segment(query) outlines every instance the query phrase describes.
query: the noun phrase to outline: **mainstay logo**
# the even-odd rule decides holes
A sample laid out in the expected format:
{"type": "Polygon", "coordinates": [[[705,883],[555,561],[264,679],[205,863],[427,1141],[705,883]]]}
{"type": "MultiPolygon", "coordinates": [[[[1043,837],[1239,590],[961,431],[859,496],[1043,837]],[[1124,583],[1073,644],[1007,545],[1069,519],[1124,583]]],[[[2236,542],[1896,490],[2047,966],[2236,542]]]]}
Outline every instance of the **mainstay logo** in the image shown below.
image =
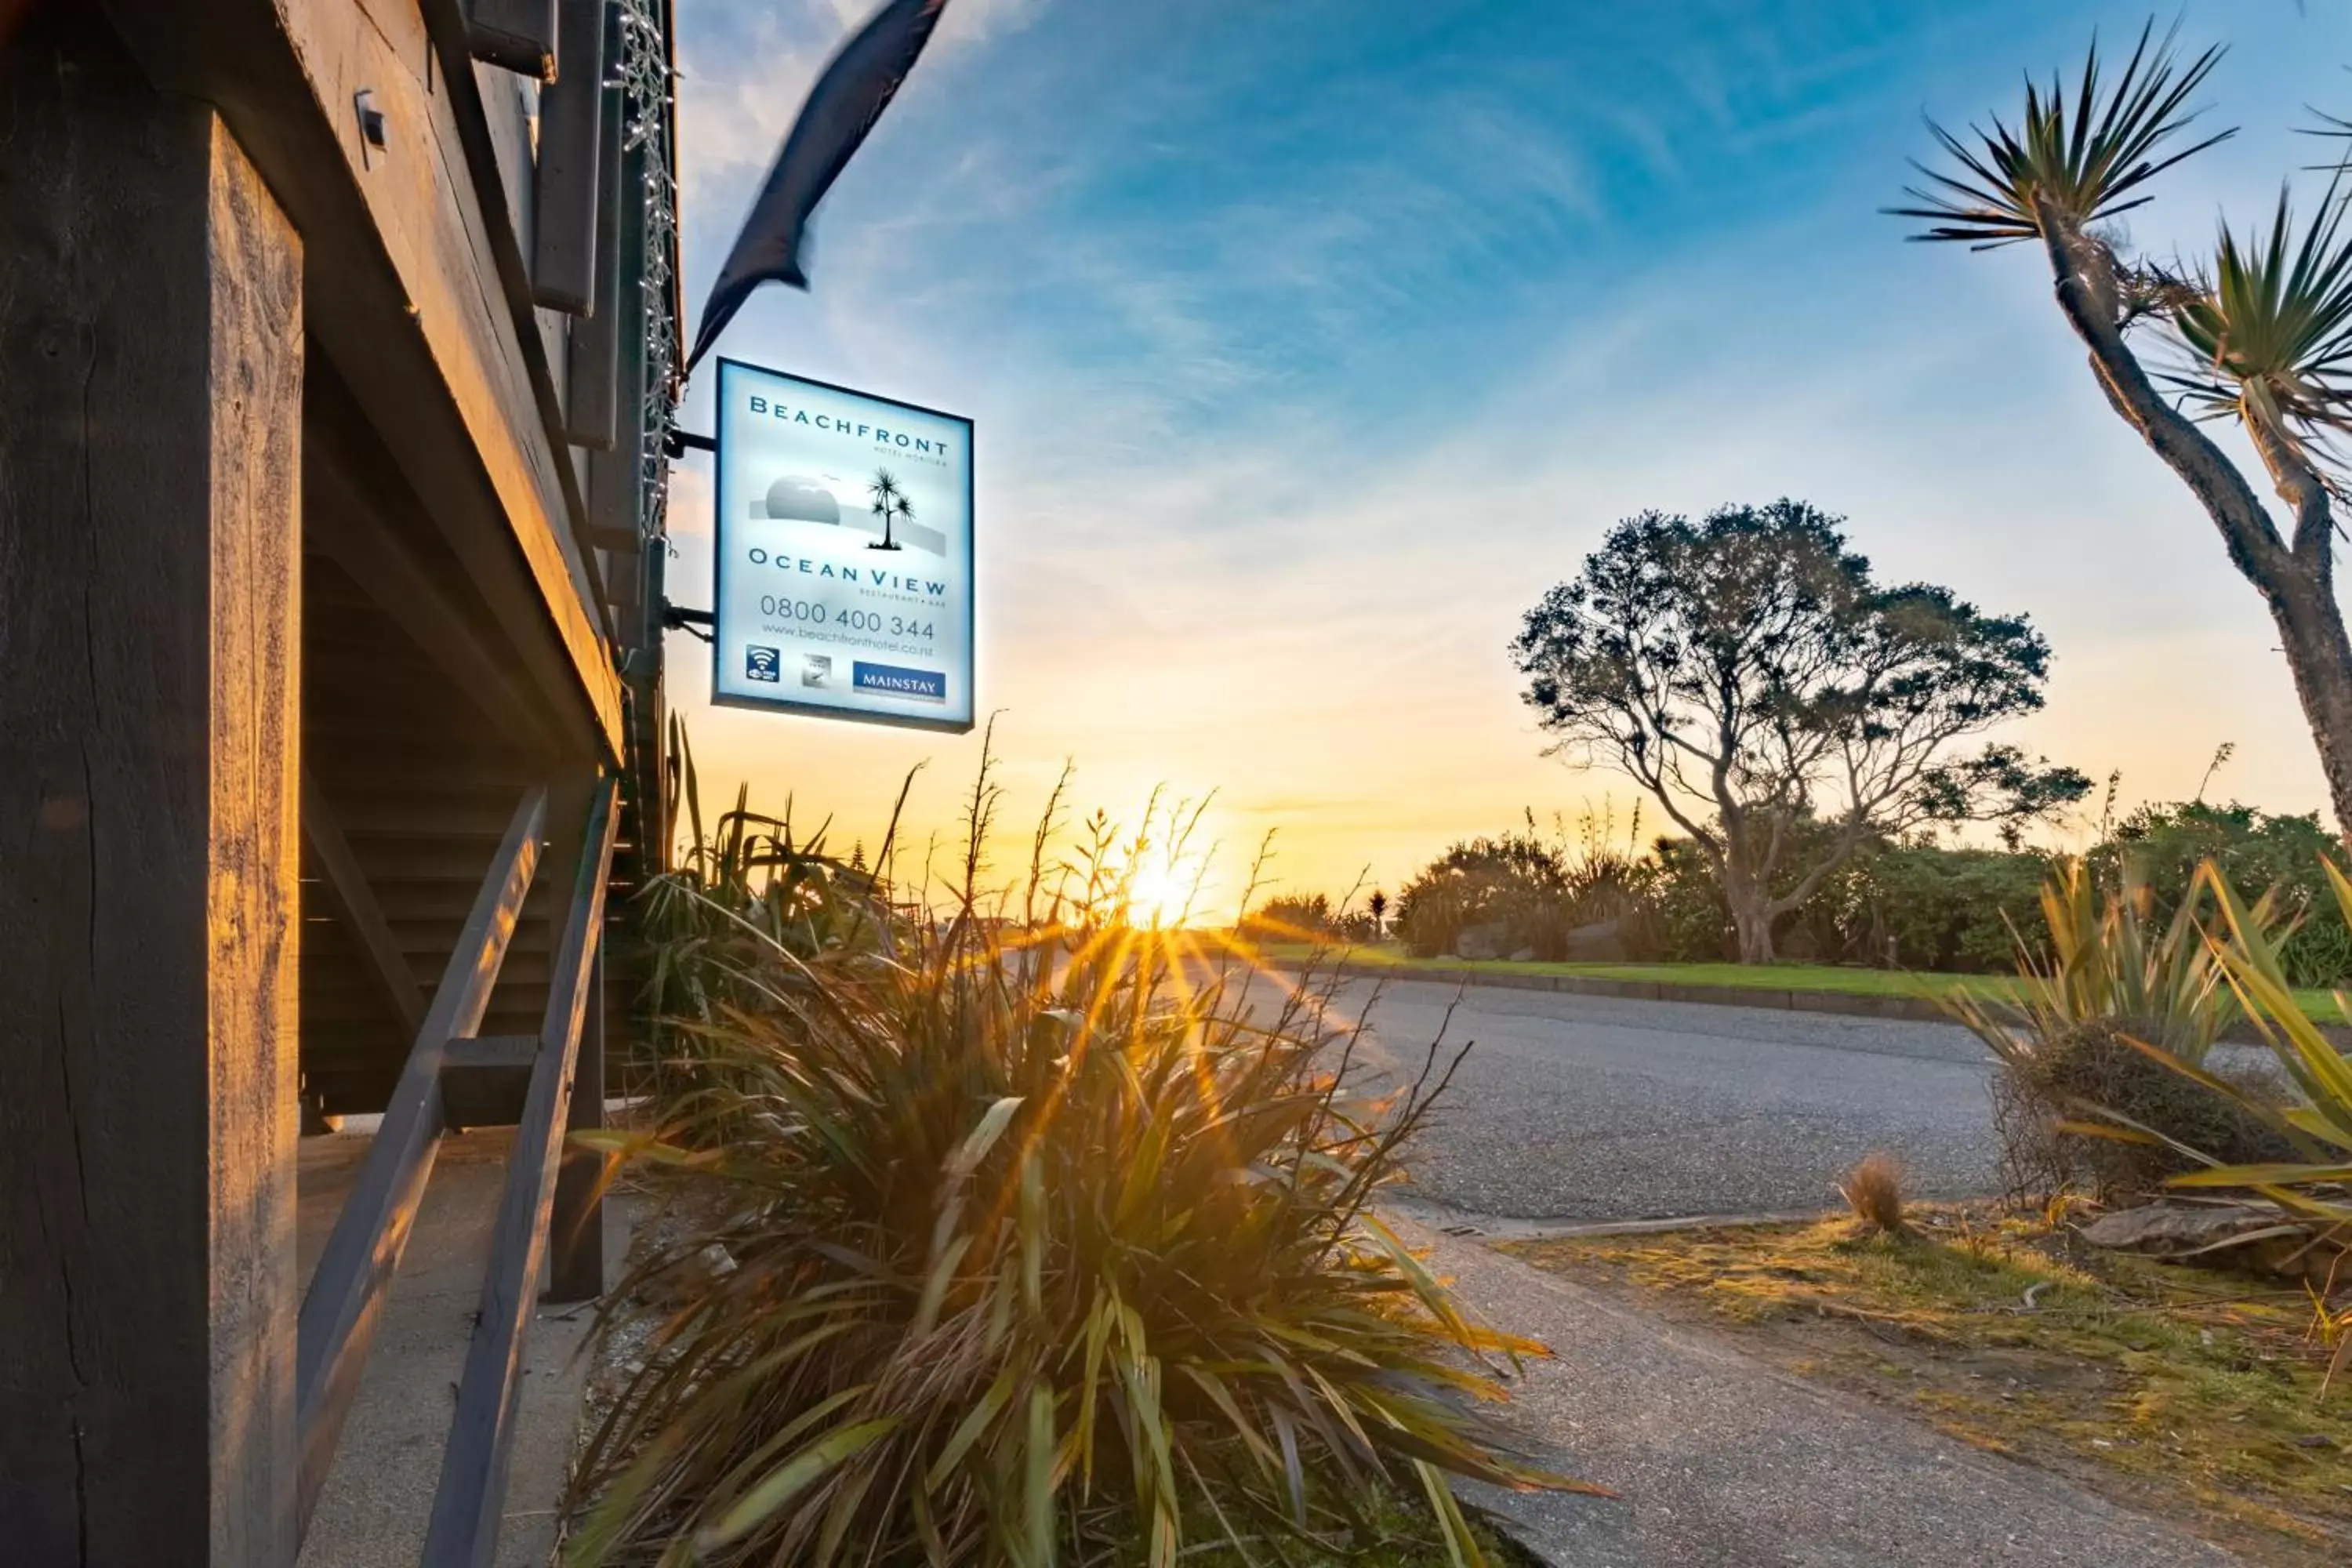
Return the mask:
{"type": "Polygon", "coordinates": [[[946,700],[946,676],[942,673],[855,660],[853,667],[853,684],[857,689],[942,702],[946,700]]]}

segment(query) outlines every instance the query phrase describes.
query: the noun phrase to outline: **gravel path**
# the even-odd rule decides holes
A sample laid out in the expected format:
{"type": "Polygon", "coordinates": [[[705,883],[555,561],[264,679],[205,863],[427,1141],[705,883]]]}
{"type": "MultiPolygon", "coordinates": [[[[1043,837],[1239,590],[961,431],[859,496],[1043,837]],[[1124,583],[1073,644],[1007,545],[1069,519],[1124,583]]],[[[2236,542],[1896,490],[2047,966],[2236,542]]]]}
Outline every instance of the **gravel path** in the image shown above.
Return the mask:
{"type": "Polygon", "coordinates": [[[1547,1342],[1556,1359],[1528,1363],[1506,1417],[1547,1464],[1619,1492],[1617,1499],[1464,1490],[1504,1516],[1529,1546],[1562,1568],[1950,1568],[2097,1563],[2102,1568],[2227,1568],[2236,1558],[2171,1526],[2110,1505],[2056,1478],[1980,1453],[1899,1415],[1780,1373],[1713,1334],[1675,1328],[1500,1253],[1401,1222],[1409,1241],[1432,1247],[1432,1265],[1479,1316],[1547,1342]]]}
{"type": "MultiPolygon", "coordinates": [[[[1372,1062],[1389,1072],[1417,1066],[1431,1039],[1474,1046],[1412,1159],[1412,1193],[1473,1213],[1527,1218],[1621,1219],[1818,1208],[1837,1203],[1831,1183],[1867,1151],[1888,1147],[1905,1162],[1915,1195],[1963,1196],[1992,1190],[1995,1155],[1985,1084],[1989,1057],[1973,1037],[1954,1026],[1677,1003],[1633,1001],[1528,991],[1398,981],[1386,983],[1372,1009],[1372,1062]]],[[[1372,1000],[1372,982],[1349,982],[1338,993],[1340,1008],[1354,1016],[1372,1000]]]]}

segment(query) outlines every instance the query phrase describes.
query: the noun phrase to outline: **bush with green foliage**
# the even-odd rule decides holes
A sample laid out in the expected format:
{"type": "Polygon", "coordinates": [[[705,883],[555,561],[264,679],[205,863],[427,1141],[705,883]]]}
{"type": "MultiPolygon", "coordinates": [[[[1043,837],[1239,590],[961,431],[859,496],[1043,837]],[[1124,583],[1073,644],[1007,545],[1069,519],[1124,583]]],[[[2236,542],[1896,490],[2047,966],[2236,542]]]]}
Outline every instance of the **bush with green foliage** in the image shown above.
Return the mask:
{"type": "Polygon", "coordinates": [[[1712,963],[1735,959],[1738,950],[1736,928],[1718,878],[1696,844],[1686,839],[1661,837],[1653,847],[1652,861],[1656,868],[1647,889],[1650,905],[1649,927],[1654,932],[1655,956],[1673,962],[1712,963]]]}
{"type": "Polygon", "coordinates": [[[1459,841],[1407,882],[1394,905],[1393,932],[1416,957],[1454,953],[1465,930],[1498,927],[1502,952],[1529,952],[1538,960],[1555,961],[1565,956],[1570,931],[1602,922],[1616,922],[1623,945],[1648,952],[1658,944],[1653,923],[1657,868],[1633,849],[1641,830],[1638,808],[1622,846],[1616,839],[1613,812],[1588,810],[1579,821],[1574,840],[1564,820],[1556,818],[1550,837],[1539,833],[1531,810],[1520,831],[1459,841]]]}
{"type": "MultiPolygon", "coordinates": [[[[2006,969],[2013,946],[2012,927],[2029,929],[2046,858],[2036,853],[1878,842],[1870,844],[1828,876],[1813,896],[1782,919],[1776,947],[1788,958],[1907,970],[1974,973],[2006,969]]],[[[1679,962],[1717,962],[1737,955],[1732,915],[1711,867],[1689,840],[1661,839],[1653,849],[1654,872],[1646,886],[1658,956],[1679,962]]]]}
{"type": "Polygon", "coordinates": [[[1354,1042],[1311,992],[1250,1007],[1244,964],[1201,961],[1186,933],[1135,930],[1057,879],[1039,831],[1021,905],[1001,919],[980,904],[989,793],[982,774],[959,895],[939,917],[905,920],[894,951],[844,942],[802,951],[760,931],[727,959],[736,991],[677,1026],[698,1042],[694,1085],[663,1103],[658,1130],[595,1140],[618,1157],[698,1173],[702,1209],[640,1263],[606,1310],[717,1245],[730,1258],[659,1325],[579,1465],[588,1509],[568,1549],[572,1562],[714,1563],[1176,1562],[1189,1541],[1297,1541],[1331,1552],[1407,1489],[1463,1562],[1481,1555],[1446,1477],[1524,1488],[1572,1485],[1517,1459],[1485,1409],[1504,1395],[1485,1358],[1542,1351],[1474,1324],[1370,1207],[1451,1069],[1433,1048],[1417,1080],[1375,1098],[1350,1069],[1354,1042]]]}
{"type": "Polygon", "coordinates": [[[2040,889],[2051,863],[2042,855],[2030,852],[1917,845],[1879,845],[1866,850],[1828,883],[1802,915],[1821,931],[1814,949],[1824,959],[1921,972],[1980,973],[2004,970],[2012,958],[2017,932],[2032,929],[2040,889]]]}
{"type": "Polygon", "coordinates": [[[1500,945],[1507,952],[1529,950],[1541,959],[1559,958],[1570,924],[1568,868],[1563,855],[1531,831],[1460,841],[1405,884],[1398,899],[1395,930],[1410,952],[1418,957],[1454,953],[1465,929],[1498,925],[1507,932],[1500,945]]]}
{"type": "MultiPolygon", "coordinates": [[[[1915,970],[1976,972],[2006,968],[2012,944],[2010,922],[2030,918],[2045,859],[2030,853],[1872,841],[1823,879],[1814,894],[1783,917],[1776,927],[1776,950],[1789,959],[1915,970]]],[[[1677,962],[1719,962],[1737,956],[1736,930],[1716,871],[1695,844],[1684,838],[1662,838],[1654,846],[1644,890],[1656,956],[1677,962]]],[[[1794,831],[1820,831],[1808,822],[1794,831]]]]}
{"type": "MultiPolygon", "coordinates": [[[[1878,841],[1865,847],[1825,880],[1814,896],[1781,920],[1775,941],[1787,957],[1921,972],[2000,973],[2010,969],[2020,937],[2042,956],[2041,887],[2056,864],[2042,852],[1878,841]]],[[[2344,865],[2343,847],[2311,815],[2287,816],[2192,802],[2143,807],[2118,824],[2084,858],[2095,884],[2111,889],[2131,880],[2152,921],[2166,921],[2181,907],[2200,865],[2210,860],[2244,901],[2264,898],[2284,928],[2282,961],[2293,984],[2321,987],[2352,977],[2352,931],[2328,896],[2323,864],[2344,865]]],[[[1655,956],[1676,962],[1717,962],[1736,954],[1732,918],[1712,867],[1689,839],[1660,838],[1630,878],[1655,956]]]]}
{"type": "MultiPolygon", "coordinates": [[[[1642,855],[1538,835],[1531,816],[1524,832],[1461,841],[1408,882],[1398,903],[1394,933],[1419,957],[1453,953],[1465,929],[1499,924],[1504,953],[1525,951],[1547,961],[1565,956],[1568,932],[1598,921],[1617,921],[1628,958],[1718,963],[1738,955],[1736,927],[1717,868],[1691,838],[1660,837],[1642,855]]],[[[2057,864],[2044,852],[1876,840],[1866,843],[1775,926],[1775,949],[1787,958],[1919,972],[2005,973],[2021,940],[2044,959],[2040,889],[2057,864]]],[[[2210,862],[2243,901],[2264,899],[2281,925],[2281,964],[2294,985],[2326,986],[2352,979],[2352,929],[2328,895],[2326,867],[2346,865],[2344,847],[2311,814],[2297,816],[2190,802],[2146,805],[2117,822],[2084,858],[2095,885],[2114,889],[2129,880],[2149,920],[2161,924],[2181,908],[2200,866],[2210,862]]],[[[1807,817],[1788,829],[1801,840],[1830,830],[1807,817]]],[[[1795,859],[1812,855],[1801,842],[1795,859]]]]}
{"type": "Polygon", "coordinates": [[[1246,913],[1241,923],[1241,934],[1257,941],[1289,942],[1320,942],[1337,933],[1337,921],[1329,896],[1319,893],[1311,895],[1289,894],[1272,896],[1246,913]]]}
{"type": "Polygon", "coordinates": [[[2112,886],[2126,867],[2147,888],[2158,910],[2169,912],[2188,900],[2201,868],[2210,864],[2241,900],[2250,902],[2269,894],[2273,915],[2292,926],[2279,953],[2285,975],[2296,986],[2326,986],[2352,976],[2352,931],[2331,896],[2326,868],[2347,865],[2342,840],[2321,825],[2316,814],[2270,814],[2236,803],[2222,806],[2196,801],[2142,807],[2123,818],[2089,857],[2099,876],[2112,886]]]}

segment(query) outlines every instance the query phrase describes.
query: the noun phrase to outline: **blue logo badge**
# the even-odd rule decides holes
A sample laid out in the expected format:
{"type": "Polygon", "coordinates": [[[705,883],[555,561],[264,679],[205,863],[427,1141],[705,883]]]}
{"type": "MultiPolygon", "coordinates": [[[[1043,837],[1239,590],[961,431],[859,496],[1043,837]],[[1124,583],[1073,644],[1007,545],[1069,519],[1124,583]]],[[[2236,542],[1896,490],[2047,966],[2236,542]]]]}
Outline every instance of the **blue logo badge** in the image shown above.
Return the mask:
{"type": "Polygon", "coordinates": [[[945,674],[940,672],[855,661],[853,667],[853,683],[858,690],[898,697],[944,702],[947,698],[945,674]]]}
{"type": "Polygon", "coordinates": [[[780,652],[772,647],[746,646],[746,679],[772,684],[780,681],[780,652]]]}

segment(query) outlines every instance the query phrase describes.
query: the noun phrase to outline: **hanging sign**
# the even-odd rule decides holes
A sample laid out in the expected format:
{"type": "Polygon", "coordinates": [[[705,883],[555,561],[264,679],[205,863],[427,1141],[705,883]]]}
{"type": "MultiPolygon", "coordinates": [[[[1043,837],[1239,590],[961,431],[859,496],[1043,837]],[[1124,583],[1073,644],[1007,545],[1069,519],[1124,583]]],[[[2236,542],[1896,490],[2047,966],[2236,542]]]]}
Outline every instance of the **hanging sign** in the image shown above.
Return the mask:
{"type": "Polygon", "coordinates": [[[962,732],[974,727],[973,424],[968,419],[721,358],[718,395],[713,700],[719,703],[962,732]]]}

